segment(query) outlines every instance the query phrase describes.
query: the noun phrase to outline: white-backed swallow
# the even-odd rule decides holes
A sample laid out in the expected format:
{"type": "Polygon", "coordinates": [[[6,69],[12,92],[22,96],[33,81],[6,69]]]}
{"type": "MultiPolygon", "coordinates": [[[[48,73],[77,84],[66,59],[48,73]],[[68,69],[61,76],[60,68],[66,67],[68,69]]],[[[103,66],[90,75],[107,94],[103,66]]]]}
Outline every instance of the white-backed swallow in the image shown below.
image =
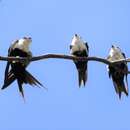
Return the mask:
{"type": "MultiPolygon", "coordinates": [[[[89,49],[87,42],[84,42],[80,36],[76,34],[75,34],[72,39],[72,41],[70,47],[70,51],[71,55],[73,55],[79,57],[88,57],[89,49]]],[[[80,61],[74,60],[74,62],[78,71],[79,85],[80,88],[81,84],[84,84],[84,87],[87,80],[88,75],[87,72],[88,74],[87,70],[88,72],[87,67],[87,61],[80,61]]]]}
{"type": "MultiPolygon", "coordinates": [[[[111,66],[109,64],[108,69],[109,77],[112,78],[113,82],[113,84],[115,88],[116,93],[120,96],[118,97],[121,98],[121,95],[123,91],[128,97],[128,86],[127,77],[128,67],[126,62],[120,62],[119,64],[119,62],[111,66]],[[124,79],[125,77],[125,81],[124,79]]],[[[125,55],[121,50],[120,48],[113,45],[112,46],[110,50],[109,55],[107,59],[110,61],[111,61],[122,60],[120,59],[124,60],[126,59],[125,55]]]]}
{"type": "MultiPolygon", "coordinates": [[[[29,64],[30,63],[28,60],[23,62],[15,61],[7,62],[7,67],[6,65],[5,73],[4,84],[1,89],[4,89],[8,87],[13,81],[17,80],[18,85],[19,89],[19,91],[21,94],[24,99],[24,94],[22,84],[23,86],[23,83],[32,85],[33,86],[38,86],[39,84],[39,88],[41,86],[43,86],[40,82],[27,71],[26,68],[29,64]]],[[[12,44],[9,48],[8,52],[8,56],[17,57],[24,57],[31,58],[32,56],[32,54],[30,50],[29,49],[30,43],[31,45],[32,39],[29,37],[25,37],[20,39],[12,43],[12,44]]]]}

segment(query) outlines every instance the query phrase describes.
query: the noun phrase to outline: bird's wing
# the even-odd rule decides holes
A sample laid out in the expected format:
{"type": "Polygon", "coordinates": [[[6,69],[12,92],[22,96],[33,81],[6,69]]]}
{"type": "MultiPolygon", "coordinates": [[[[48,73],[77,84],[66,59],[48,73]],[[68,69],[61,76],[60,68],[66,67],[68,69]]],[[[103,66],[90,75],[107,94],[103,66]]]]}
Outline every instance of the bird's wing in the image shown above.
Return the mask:
{"type": "Polygon", "coordinates": [[[30,60],[27,60],[31,58],[32,58],[32,52],[30,50],[28,53],[28,57],[27,55],[28,58],[24,63],[24,64],[27,68],[28,64],[29,66],[30,60]]]}
{"type": "Polygon", "coordinates": [[[87,42],[84,43],[86,47],[88,52],[89,52],[89,47],[87,42]]]}
{"type": "MultiPolygon", "coordinates": [[[[5,84],[8,79],[9,75],[7,74],[9,74],[10,66],[10,62],[8,60],[7,63],[5,71],[5,73],[4,82],[5,84]]],[[[11,51],[18,41],[19,40],[15,40],[13,43],[13,45],[12,43],[8,50],[8,56],[10,56],[11,51]]]]}
{"type": "Polygon", "coordinates": [[[8,61],[6,67],[5,72],[4,83],[5,83],[8,78],[8,76],[10,64],[8,61]]]}
{"type": "Polygon", "coordinates": [[[31,58],[32,58],[32,52],[30,50],[28,53],[28,57],[31,58]]]}
{"type": "Polygon", "coordinates": [[[71,51],[72,48],[72,45],[69,46],[71,51]]]}
{"type": "Polygon", "coordinates": [[[108,54],[107,60],[110,60],[111,58],[110,54],[109,56],[108,54]]]}
{"type": "Polygon", "coordinates": [[[9,57],[12,50],[12,48],[13,50],[15,46],[18,42],[18,40],[15,40],[10,46],[8,50],[8,55],[9,57]]]}
{"type": "Polygon", "coordinates": [[[125,53],[122,52],[123,57],[126,59],[126,57],[125,53]]]}

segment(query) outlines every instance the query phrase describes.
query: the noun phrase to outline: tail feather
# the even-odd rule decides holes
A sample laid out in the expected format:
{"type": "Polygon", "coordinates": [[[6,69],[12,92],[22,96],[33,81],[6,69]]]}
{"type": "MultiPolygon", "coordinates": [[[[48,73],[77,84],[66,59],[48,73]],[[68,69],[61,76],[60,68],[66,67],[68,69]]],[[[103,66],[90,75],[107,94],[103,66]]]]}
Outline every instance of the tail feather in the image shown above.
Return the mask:
{"type": "Polygon", "coordinates": [[[17,82],[18,82],[19,91],[21,94],[24,100],[24,93],[22,85],[23,84],[18,78],[17,82]]]}
{"type": "Polygon", "coordinates": [[[78,74],[79,82],[79,88],[83,82],[84,85],[85,86],[87,79],[87,72],[86,71],[78,70],[78,74]]]}
{"type": "Polygon", "coordinates": [[[13,82],[14,82],[14,81],[16,78],[14,74],[12,73],[11,73],[4,82],[4,84],[1,89],[2,89],[2,90],[6,88],[13,82]]]}
{"type": "Polygon", "coordinates": [[[127,93],[129,93],[128,82],[127,75],[125,76],[126,82],[126,89],[127,93]]]}
{"type": "Polygon", "coordinates": [[[119,99],[121,99],[121,90],[119,93],[119,99]]]}
{"type": "Polygon", "coordinates": [[[120,83],[114,82],[113,81],[115,89],[117,94],[119,94],[119,98],[121,99],[121,95],[123,91],[126,95],[127,97],[128,95],[128,91],[126,87],[125,88],[125,83],[124,82],[120,83]]]}
{"type": "Polygon", "coordinates": [[[82,74],[79,70],[78,72],[78,76],[79,82],[79,88],[81,86],[82,82],[82,74]]]}
{"type": "Polygon", "coordinates": [[[41,86],[45,88],[46,90],[47,88],[43,86],[40,82],[27,71],[25,69],[26,79],[25,79],[27,84],[28,82],[30,85],[34,85],[40,87],[41,86]]]}
{"type": "Polygon", "coordinates": [[[87,72],[85,70],[83,75],[83,79],[84,87],[87,81],[87,72]]]}
{"type": "Polygon", "coordinates": [[[127,97],[128,95],[128,91],[127,90],[124,82],[123,81],[119,88],[122,93],[123,91],[126,95],[127,97]]]}

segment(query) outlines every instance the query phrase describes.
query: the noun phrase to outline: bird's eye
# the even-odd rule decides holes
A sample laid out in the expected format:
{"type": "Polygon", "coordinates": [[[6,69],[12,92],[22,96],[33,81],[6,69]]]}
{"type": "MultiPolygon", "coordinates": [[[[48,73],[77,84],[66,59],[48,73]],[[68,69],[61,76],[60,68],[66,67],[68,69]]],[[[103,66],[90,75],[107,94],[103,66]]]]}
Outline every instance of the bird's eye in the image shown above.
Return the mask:
{"type": "Polygon", "coordinates": [[[33,38],[29,37],[27,38],[31,40],[33,38]]]}
{"type": "Polygon", "coordinates": [[[25,39],[27,39],[27,37],[22,37],[25,39]]]}

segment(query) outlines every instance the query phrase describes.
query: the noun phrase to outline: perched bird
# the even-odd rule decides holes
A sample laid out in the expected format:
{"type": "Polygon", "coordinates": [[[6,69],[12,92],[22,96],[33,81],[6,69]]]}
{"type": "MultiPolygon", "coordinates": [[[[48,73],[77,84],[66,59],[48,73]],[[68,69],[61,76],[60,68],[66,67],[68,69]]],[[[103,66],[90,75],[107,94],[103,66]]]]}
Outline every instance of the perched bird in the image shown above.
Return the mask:
{"type": "MultiPolygon", "coordinates": [[[[1,89],[4,89],[8,87],[13,81],[17,80],[18,85],[19,89],[19,91],[21,94],[24,99],[24,94],[22,85],[24,84],[22,83],[33,85],[39,86],[38,85],[40,86],[38,87],[43,86],[40,82],[29,73],[26,69],[26,68],[29,64],[29,63],[28,59],[27,61],[21,61],[23,62],[15,61],[7,62],[7,67],[6,65],[5,73],[4,84],[1,89]]],[[[29,45],[31,44],[32,40],[30,37],[25,37],[20,39],[13,42],[13,43],[9,48],[8,52],[8,56],[19,57],[26,57],[31,58],[32,56],[32,54],[30,50],[29,49],[29,45]]]]}
{"type": "MultiPolygon", "coordinates": [[[[79,57],[88,57],[89,49],[87,42],[84,42],[80,36],[76,34],[75,34],[72,39],[72,41],[70,47],[70,51],[71,55],[73,55],[79,57]]],[[[87,61],[80,61],[74,60],[74,62],[78,71],[79,85],[80,88],[81,84],[84,84],[84,87],[87,80],[87,61]]]]}
{"type": "MultiPolygon", "coordinates": [[[[113,65],[111,66],[110,64],[108,67],[109,78],[112,78],[113,82],[113,84],[115,88],[116,93],[120,96],[118,97],[121,98],[121,95],[123,91],[128,97],[128,86],[127,77],[128,67],[126,62],[124,61],[125,62],[120,62],[116,63],[113,65]],[[125,81],[124,79],[125,76],[125,81]]],[[[110,61],[111,61],[122,60],[120,59],[124,60],[126,59],[125,55],[121,50],[120,48],[113,45],[112,46],[110,50],[109,55],[107,59],[110,61]]]]}

